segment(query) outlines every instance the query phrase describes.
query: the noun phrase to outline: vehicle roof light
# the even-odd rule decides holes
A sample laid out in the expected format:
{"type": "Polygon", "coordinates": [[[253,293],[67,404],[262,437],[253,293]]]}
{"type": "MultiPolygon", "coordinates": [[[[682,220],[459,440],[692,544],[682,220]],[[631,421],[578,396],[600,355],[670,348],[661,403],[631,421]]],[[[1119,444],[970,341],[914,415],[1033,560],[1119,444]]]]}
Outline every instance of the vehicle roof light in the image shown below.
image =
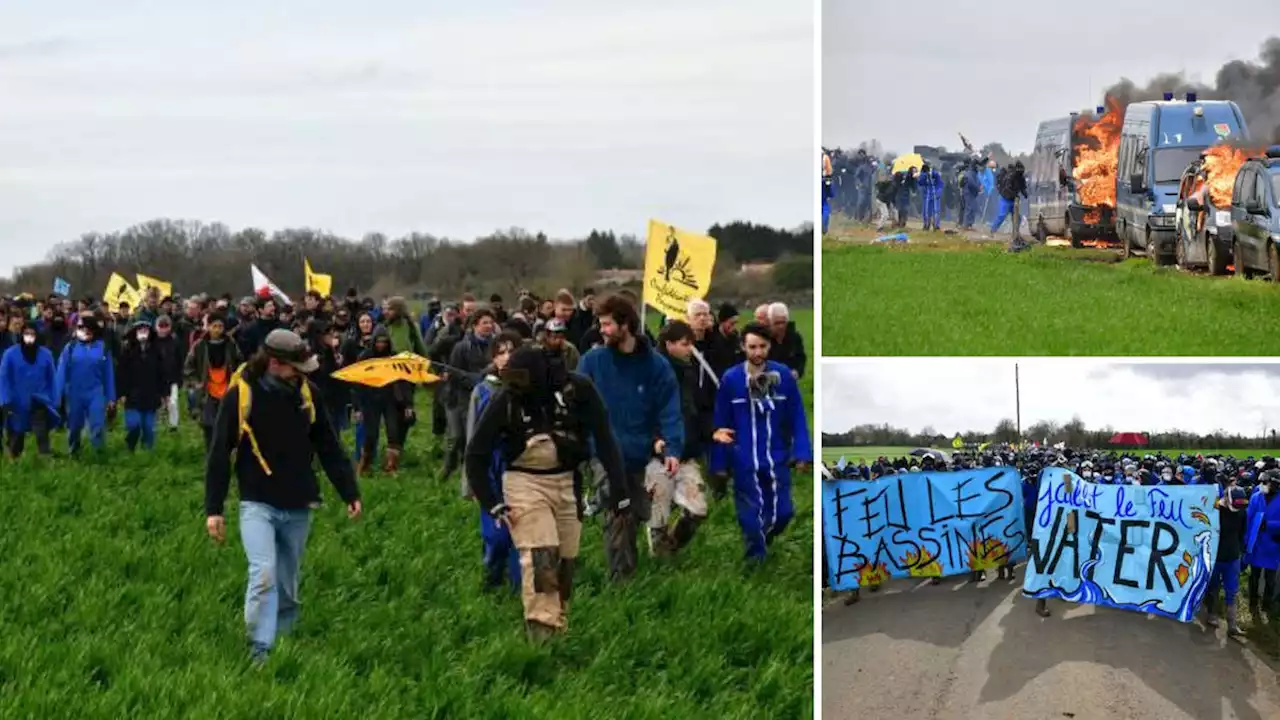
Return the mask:
{"type": "Polygon", "coordinates": [[[1191,92],[1186,93],[1186,100],[1188,103],[1192,103],[1196,102],[1198,97],[1197,93],[1191,92]]]}
{"type": "Polygon", "coordinates": [[[1174,92],[1163,92],[1163,101],[1172,101],[1174,97],[1174,92]]]}
{"type": "Polygon", "coordinates": [[[1095,111],[1097,115],[1101,115],[1105,114],[1105,110],[1106,110],[1105,106],[1100,105],[1096,107],[1095,111]]]}

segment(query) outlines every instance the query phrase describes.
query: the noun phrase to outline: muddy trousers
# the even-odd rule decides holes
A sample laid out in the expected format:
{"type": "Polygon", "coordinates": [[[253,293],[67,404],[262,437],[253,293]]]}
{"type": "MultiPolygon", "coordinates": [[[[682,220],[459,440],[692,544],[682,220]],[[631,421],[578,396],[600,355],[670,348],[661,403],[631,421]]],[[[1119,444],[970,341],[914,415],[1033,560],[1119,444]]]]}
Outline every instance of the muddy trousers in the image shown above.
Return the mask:
{"type": "Polygon", "coordinates": [[[1266,569],[1251,565],[1249,576],[1248,585],[1249,603],[1251,610],[1259,608],[1269,612],[1273,611],[1278,600],[1277,585],[1277,569],[1266,569]],[[1262,589],[1261,600],[1259,596],[1260,584],[1262,589]]]}
{"type": "Polygon", "coordinates": [[[771,469],[762,467],[758,472],[751,469],[735,471],[734,481],[734,498],[738,521],[744,539],[746,559],[758,561],[765,558],[767,545],[788,526],[794,516],[789,469],[785,464],[780,464],[771,469]]]}
{"type": "MultiPolygon", "coordinates": [[[[650,520],[650,498],[645,488],[645,472],[642,468],[639,472],[628,472],[628,496],[630,500],[628,511],[620,514],[609,511],[604,512],[604,538],[606,561],[611,581],[627,580],[635,574],[638,563],[637,544],[638,526],[650,520]]],[[[602,485],[602,501],[605,507],[612,507],[615,503],[608,493],[608,479],[598,478],[602,485]]]]}
{"type": "Polygon", "coordinates": [[[311,522],[311,511],[307,509],[281,509],[264,503],[241,501],[240,506],[240,527],[242,543],[248,560],[248,583],[245,597],[244,616],[248,636],[255,650],[270,650],[274,645],[278,633],[288,633],[296,619],[299,607],[298,588],[300,566],[311,522]]]}
{"type": "Polygon", "coordinates": [[[510,530],[512,540],[519,553],[522,602],[526,621],[561,630],[566,629],[568,605],[572,592],[574,565],[579,552],[581,532],[572,472],[537,474],[515,470],[504,472],[503,483],[505,500],[515,520],[510,530]]]}
{"type": "Polygon", "coordinates": [[[697,460],[683,461],[674,476],[668,475],[663,464],[655,459],[645,469],[645,487],[651,499],[650,516],[648,524],[651,547],[655,552],[662,550],[678,550],[691,541],[698,525],[707,516],[708,510],[705,488],[697,460]],[[683,513],[673,526],[671,519],[674,507],[679,507],[683,513]]]}

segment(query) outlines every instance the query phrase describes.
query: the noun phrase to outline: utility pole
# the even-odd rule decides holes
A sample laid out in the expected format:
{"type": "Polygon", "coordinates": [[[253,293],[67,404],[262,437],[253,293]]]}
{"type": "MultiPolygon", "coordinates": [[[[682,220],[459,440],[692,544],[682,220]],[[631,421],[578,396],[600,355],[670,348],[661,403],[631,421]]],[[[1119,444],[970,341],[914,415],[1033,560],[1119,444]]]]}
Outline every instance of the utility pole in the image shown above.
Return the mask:
{"type": "Polygon", "coordinates": [[[1017,431],[1018,445],[1021,445],[1022,440],[1020,414],[1020,391],[1019,368],[1017,363],[1015,363],[1015,394],[1017,431]]]}

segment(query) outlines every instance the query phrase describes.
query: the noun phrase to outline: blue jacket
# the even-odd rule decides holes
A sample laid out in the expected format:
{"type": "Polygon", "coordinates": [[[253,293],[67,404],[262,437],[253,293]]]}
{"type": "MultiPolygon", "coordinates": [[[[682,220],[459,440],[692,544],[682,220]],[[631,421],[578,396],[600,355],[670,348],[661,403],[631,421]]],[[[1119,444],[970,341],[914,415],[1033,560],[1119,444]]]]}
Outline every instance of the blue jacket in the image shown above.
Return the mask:
{"type": "MultiPolygon", "coordinates": [[[[468,410],[466,432],[466,437],[469,442],[474,432],[477,422],[494,395],[501,387],[497,379],[492,376],[488,376],[473,388],[468,410]]],[[[491,464],[488,472],[487,483],[497,497],[502,497],[502,476],[505,469],[501,447],[495,447],[491,464]]]]}
{"type": "Polygon", "coordinates": [[[735,473],[750,474],[788,466],[792,462],[812,462],[812,446],[802,397],[797,384],[788,367],[778,362],[767,361],[765,371],[778,373],[780,383],[771,389],[767,398],[754,399],[748,385],[748,376],[745,363],[736,365],[727,370],[722,378],[717,395],[715,411],[715,427],[733,429],[735,441],[731,446],[718,445],[710,460],[710,473],[720,474],[731,468],[735,473]]]}
{"type": "Polygon", "coordinates": [[[930,171],[921,173],[917,179],[917,184],[920,189],[923,198],[940,198],[943,188],[943,182],[940,173],[935,169],[930,169],[930,171]]]}
{"type": "Polygon", "coordinates": [[[989,193],[993,192],[995,188],[995,176],[994,171],[990,168],[984,168],[981,173],[980,176],[984,192],[989,193]]]}
{"type": "Polygon", "coordinates": [[[43,405],[49,413],[49,426],[55,426],[59,419],[55,407],[55,368],[52,354],[47,348],[37,347],[34,362],[27,362],[21,345],[15,345],[6,350],[0,357],[0,407],[8,407],[12,415],[9,426],[13,431],[22,433],[30,430],[31,410],[35,404],[43,405]]]}
{"type": "Polygon", "coordinates": [[[964,191],[967,196],[971,197],[975,197],[983,192],[984,188],[982,181],[977,170],[972,168],[965,172],[965,184],[964,191]]]}
{"type": "Polygon", "coordinates": [[[69,397],[86,398],[101,393],[107,403],[116,400],[114,364],[110,353],[106,348],[103,341],[99,339],[87,344],[76,341],[68,344],[62,352],[58,362],[55,384],[55,404],[61,404],[62,400],[69,397]]]}
{"type": "Polygon", "coordinates": [[[1248,506],[1246,520],[1246,550],[1244,559],[1247,564],[1265,569],[1280,569],[1280,498],[1276,494],[1264,495],[1259,491],[1255,491],[1248,506]]]}
{"type": "Polygon", "coordinates": [[[681,393],[670,363],[652,348],[646,338],[636,337],[636,351],[627,355],[606,346],[592,349],[581,358],[576,372],[591,379],[603,397],[612,429],[619,445],[628,471],[635,472],[642,471],[652,457],[655,438],[665,440],[664,455],[678,459],[682,456],[685,432],[681,410],[681,393]]]}

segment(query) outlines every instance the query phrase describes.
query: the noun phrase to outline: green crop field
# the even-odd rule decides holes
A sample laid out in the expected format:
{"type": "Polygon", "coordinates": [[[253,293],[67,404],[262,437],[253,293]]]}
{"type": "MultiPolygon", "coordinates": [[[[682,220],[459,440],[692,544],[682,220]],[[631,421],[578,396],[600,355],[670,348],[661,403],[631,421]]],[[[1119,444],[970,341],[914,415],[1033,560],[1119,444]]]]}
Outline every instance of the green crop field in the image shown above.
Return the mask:
{"type": "Polygon", "coordinates": [[[1119,263],[1116,251],[1037,246],[1021,254],[1007,254],[1002,243],[981,243],[933,233],[912,233],[920,244],[867,244],[865,230],[853,242],[825,241],[822,262],[824,356],[908,355],[1125,356],[1271,356],[1280,352],[1280,287],[1266,281],[1198,276],[1171,268],[1157,268],[1144,257],[1119,263]]]}
{"type": "MultiPolygon", "coordinates": [[[[911,446],[859,446],[841,447],[823,447],[822,452],[822,459],[829,463],[836,463],[842,456],[855,464],[859,458],[865,458],[868,463],[883,455],[892,459],[904,456],[915,448],[911,446]]],[[[1174,458],[1181,454],[1196,455],[1225,455],[1240,458],[1249,457],[1280,456],[1280,449],[1260,450],[1221,449],[1211,450],[1173,449],[1155,450],[1150,448],[1131,451],[1137,455],[1159,452],[1174,458]]],[[[951,452],[953,448],[941,446],[940,450],[951,452]]]]}
{"type": "MultiPolygon", "coordinates": [[[[315,516],[302,572],[300,618],[294,634],[282,639],[264,668],[249,664],[241,616],[247,563],[239,543],[235,489],[228,500],[228,544],[217,547],[204,532],[201,439],[191,424],[175,434],[159,433],[156,452],[127,455],[120,427],[110,433],[105,458],[27,457],[2,466],[7,495],[0,510],[0,718],[316,717],[321,718],[553,718],[810,717],[813,707],[812,474],[795,476],[796,518],[763,567],[748,571],[731,500],[714,502],[699,535],[681,556],[667,563],[644,558],[637,576],[625,586],[606,582],[599,521],[586,521],[569,633],[542,646],[525,639],[518,595],[482,595],[477,508],[458,497],[457,481],[438,482],[429,426],[414,428],[399,476],[372,475],[361,482],[366,517],[351,523],[331,487],[324,485],[326,504],[315,516]]],[[[65,435],[58,434],[54,450],[65,452],[65,435]]],[[[420,416],[430,417],[421,392],[420,416]]]]}

